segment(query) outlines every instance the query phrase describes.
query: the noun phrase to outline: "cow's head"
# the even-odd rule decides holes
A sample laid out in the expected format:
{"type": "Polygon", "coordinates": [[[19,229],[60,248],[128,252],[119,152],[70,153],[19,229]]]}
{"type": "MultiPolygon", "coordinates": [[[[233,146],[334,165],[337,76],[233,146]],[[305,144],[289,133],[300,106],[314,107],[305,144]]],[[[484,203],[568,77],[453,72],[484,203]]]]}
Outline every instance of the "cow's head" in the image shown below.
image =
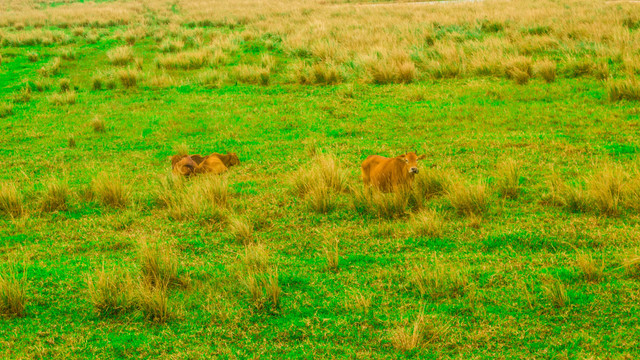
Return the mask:
{"type": "Polygon", "coordinates": [[[189,155],[177,155],[172,158],[172,163],[173,167],[177,169],[182,175],[189,176],[193,174],[195,170],[198,166],[189,155]]]}
{"type": "Polygon", "coordinates": [[[411,153],[404,154],[397,157],[397,159],[405,163],[405,167],[404,168],[411,174],[416,174],[419,172],[418,168],[417,161],[423,159],[427,156],[423,155],[418,156],[415,152],[409,152],[411,153]]]}
{"type": "Polygon", "coordinates": [[[227,154],[229,161],[229,166],[234,166],[239,164],[240,162],[238,157],[236,153],[229,153],[227,154]]]}

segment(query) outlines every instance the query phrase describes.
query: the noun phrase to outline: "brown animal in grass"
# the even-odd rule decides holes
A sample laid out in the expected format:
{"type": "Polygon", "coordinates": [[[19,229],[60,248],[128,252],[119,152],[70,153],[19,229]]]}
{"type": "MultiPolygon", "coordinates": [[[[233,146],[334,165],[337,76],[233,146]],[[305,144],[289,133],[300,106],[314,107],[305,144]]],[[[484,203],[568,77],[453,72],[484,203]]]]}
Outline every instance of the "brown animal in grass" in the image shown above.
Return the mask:
{"type": "Polygon", "coordinates": [[[189,176],[194,175],[195,171],[198,166],[196,162],[188,155],[174,155],[171,160],[172,164],[173,173],[178,175],[189,176]]]}
{"type": "Polygon", "coordinates": [[[409,187],[413,181],[414,176],[419,172],[418,168],[417,161],[425,158],[425,155],[417,156],[414,151],[394,158],[388,158],[377,155],[370,155],[362,164],[362,177],[365,184],[373,186],[383,191],[388,192],[393,191],[398,188],[405,187],[409,187]]]}
{"type": "Polygon", "coordinates": [[[217,175],[228,171],[228,167],[224,164],[222,160],[215,156],[208,156],[203,158],[202,162],[196,168],[195,172],[199,174],[213,174],[217,175]]]}
{"type": "Polygon", "coordinates": [[[219,158],[224,164],[227,168],[240,164],[239,159],[236,153],[218,154],[220,153],[213,153],[204,157],[200,155],[190,155],[197,164],[201,164],[206,158],[213,156],[219,158]]]}

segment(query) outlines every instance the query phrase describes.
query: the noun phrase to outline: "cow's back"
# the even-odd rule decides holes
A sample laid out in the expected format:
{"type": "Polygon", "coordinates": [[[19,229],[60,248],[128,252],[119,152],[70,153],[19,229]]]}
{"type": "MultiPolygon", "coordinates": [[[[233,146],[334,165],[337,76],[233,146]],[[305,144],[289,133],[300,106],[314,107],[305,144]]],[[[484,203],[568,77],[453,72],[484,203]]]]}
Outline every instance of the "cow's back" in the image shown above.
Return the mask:
{"type": "Polygon", "coordinates": [[[197,168],[196,172],[200,173],[219,174],[226,172],[228,169],[222,161],[218,157],[214,156],[207,156],[197,168]]]}

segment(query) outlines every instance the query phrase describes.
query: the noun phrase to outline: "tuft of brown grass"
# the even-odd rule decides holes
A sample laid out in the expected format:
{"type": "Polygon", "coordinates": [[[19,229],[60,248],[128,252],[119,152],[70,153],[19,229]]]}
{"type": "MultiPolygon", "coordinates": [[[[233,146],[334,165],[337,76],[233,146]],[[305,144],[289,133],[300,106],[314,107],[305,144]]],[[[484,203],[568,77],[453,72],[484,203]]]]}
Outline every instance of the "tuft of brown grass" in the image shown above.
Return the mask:
{"type": "Polygon", "coordinates": [[[127,206],[130,196],[129,190],[123,183],[119,175],[103,173],[92,181],[92,188],[93,192],[104,207],[105,206],[116,208],[123,208],[127,206]]]}
{"type": "Polygon", "coordinates": [[[325,213],[335,209],[335,201],[332,191],[343,192],[348,189],[347,182],[347,174],[334,155],[319,154],[313,157],[311,168],[302,168],[293,175],[293,191],[296,195],[305,197],[305,201],[308,207],[316,212],[325,213]]]}
{"type": "Polygon", "coordinates": [[[125,88],[129,88],[136,87],[138,80],[140,77],[140,73],[137,69],[133,68],[125,68],[127,69],[122,69],[117,72],[117,76],[122,84],[125,88]]]}
{"type": "Polygon", "coordinates": [[[536,63],[535,69],[537,74],[547,83],[551,83],[555,81],[556,77],[556,63],[548,59],[544,59],[536,63]]]}
{"type": "Polygon", "coordinates": [[[461,182],[452,182],[447,191],[447,196],[451,204],[459,214],[469,216],[480,216],[486,212],[488,208],[488,196],[486,186],[484,183],[480,182],[475,185],[466,185],[461,182]]]}
{"type": "Polygon", "coordinates": [[[224,83],[227,77],[226,73],[216,70],[212,69],[208,69],[199,75],[198,81],[203,87],[208,88],[217,88],[221,87],[224,83]]]}
{"type": "Polygon", "coordinates": [[[575,263],[577,268],[581,271],[582,275],[585,280],[593,282],[597,282],[602,279],[605,265],[604,264],[604,257],[599,264],[590,254],[580,252],[576,257],[575,263]]]}
{"type": "Polygon", "coordinates": [[[241,256],[241,260],[244,267],[247,272],[256,273],[262,273],[267,271],[269,267],[269,254],[266,248],[262,244],[258,243],[248,243],[245,247],[243,256],[241,256]]]}
{"type": "Polygon", "coordinates": [[[442,298],[455,298],[463,295],[467,288],[469,281],[467,275],[462,271],[449,264],[442,264],[437,262],[429,267],[421,266],[417,266],[412,269],[410,276],[410,281],[421,296],[426,296],[434,300],[442,298]]]}
{"type": "Polygon", "coordinates": [[[191,70],[202,68],[210,63],[212,58],[212,54],[210,49],[203,48],[203,49],[179,52],[174,54],[161,55],[156,61],[157,66],[158,68],[191,70]]]}
{"type": "Polygon", "coordinates": [[[49,102],[54,105],[72,105],[76,103],[76,95],[75,91],[67,91],[65,92],[52,94],[49,98],[49,102]]]}
{"type": "Polygon", "coordinates": [[[506,68],[506,76],[512,79],[519,85],[526,84],[533,75],[533,68],[532,63],[530,58],[522,56],[518,56],[510,59],[507,63],[506,68]]]}
{"type": "Polygon", "coordinates": [[[410,327],[402,326],[391,331],[391,342],[394,348],[403,352],[411,351],[424,346],[441,338],[444,332],[444,329],[439,329],[427,320],[423,313],[420,313],[410,327]]]}
{"type": "Polygon", "coordinates": [[[66,182],[58,180],[52,180],[47,183],[45,193],[43,194],[40,207],[42,211],[48,212],[57,211],[62,211],[67,210],[68,206],[68,199],[70,194],[70,190],[68,185],[66,182]]]}
{"type": "Polygon", "coordinates": [[[129,46],[122,46],[112,49],[107,52],[107,58],[111,64],[119,66],[123,66],[128,64],[133,61],[134,56],[132,48],[129,46]]]}
{"type": "Polygon", "coordinates": [[[144,241],[140,243],[139,256],[140,266],[142,277],[142,282],[149,287],[168,287],[175,286],[184,287],[188,285],[188,280],[181,278],[178,273],[179,269],[178,258],[177,254],[169,249],[167,246],[156,243],[151,245],[144,241]]]}
{"type": "Polygon", "coordinates": [[[316,182],[312,183],[306,184],[307,190],[306,188],[305,202],[308,208],[318,213],[327,213],[333,210],[336,206],[334,197],[332,193],[331,188],[322,182],[316,182]]]}
{"type": "Polygon", "coordinates": [[[9,116],[13,114],[13,107],[11,104],[5,103],[0,103],[0,118],[4,118],[9,116]]]}
{"type": "Polygon", "coordinates": [[[66,92],[70,90],[71,88],[71,84],[69,79],[65,78],[62,79],[61,78],[59,82],[60,92],[66,92]]]}
{"type": "Polygon", "coordinates": [[[10,316],[21,317],[25,315],[27,301],[26,294],[26,274],[19,278],[14,267],[10,267],[4,274],[0,274],[0,314],[10,316]]]}
{"type": "Polygon", "coordinates": [[[138,292],[136,294],[136,301],[139,308],[145,316],[148,319],[155,322],[162,323],[166,322],[171,316],[172,312],[169,306],[168,287],[164,284],[160,284],[157,286],[146,286],[140,283],[138,292]]]}
{"type": "Polygon", "coordinates": [[[324,247],[323,251],[326,261],[326,267],[328,271],[335,272],[339,271],[340,254],[339,245],[339,241],[336,239],[332,244],[328,244],[324,247]]]}
{"type": "Polygon", "coordinates": [[[406,214],[407,209],[412,193],[408,188],[400,188],[391,193],[384,193],[372,187],[365,187],[363,188],[354,188],[353,195],[352,204],[355,210],[362,213],[367,213],[382,218],[393,218],[402,216],[406,214]]]}
{"type": "Polygon", "coordinates": [[[46,64],[41,67],[38,71],[39,74],[44,77],[48,77],[52,76],[56,74],[60,71],[61,64],[61,60],[59,57],[55,57],[57,58],[54,58],[46,64]]]}
{"type": "Polygon", "coordinates": [[[173,193],[167,200],[168,213],[171,218],[178,220],[209,220],[220,221],[225,217],[224,210],[225,212],[229,194],[228,181],[226,177],[220,176],[207,175],[194,179],[186,186],[173,193]]]}
{"type": "Polygon", "coordinates": [[[498,165],[498,170],[496,178],[496,184],[498,192],[502,197],[510,199],[515,199],[518,197],[520,190],[520,168],[519,163],[512,159],[508,159],[498,165]]]}
{"type": "Polygon", "coordinates": [[[607,91],[610,101],[614,102],[623,100],[636,101],[640,101],[640,85],[635,79],[631,78],[632,79],[620,80],[610,80],[607,84],[607,91]]]}
{"type": "Polygon", "coordinates": [[[107,272],[103,264],[102,268],[96,271],[95,275],[87,278],[88,291],[90,300],[99,316],[115,315],[132,310],[135,306],[135,289],[134,284],[131,278],[128,274],[120,273],[113,271],[107,272]]]}
{"type": "Polygon", "coordinates": [[[437,238],[441,237],[443,233],[444,221],[441,215],[435,210],[430,209],[428,210],[424,210],[414,215],[411,225],[413,231],[415,235],[420,236],[431,238],[437,238]]]}
{"type": "Polygon", "coordinates": [[[102,133],[100,132],[105,132],[105,123],[103,119],[97,116],[95,116],[90,120],[89,125],[93,130],[95,132],[102,133]]]}
{"type": "Polygon", "coordinates": [[[33,51],[30,51],[27,55],[29,61],[32,62],[37,62],[39,60],[39,56],[37,52],[33,51]]]}
{"type": "Polygon", "coordinates": [[[251,84],[268,85],[270,81],[271,70],[268,68],[252,65],[239,65],[233,71],[235,79],[239,82],[244,83],[251,84]]]}
{"type": "Polygon", "coordinates": [[[19,217],[23,215],[25,211],[23,204],[22,198],[17,189],[14,183],[4,183],[0,185],[0,212],[8,215],[12,217],[19,217]]]}
{"type": "Polygon", "coordinates": [[[628,180],[628,175],[620,165],[610,164],[604,164],[601,170],[593,175],[589,180],[589,194],[593,202],[600,212],[606,215],[613,216],[618,216],[621,210],[620,207],[625,186],[628,180]]]}
{"type": "Polygon", "coordinates": [[[245,245],[251,242],[253,238],[253,226],[249,220],[241,217],[235,217],[229,218],[229,229],[231,233],[237,241],[245,245]]]}
{"type": "Polygon", "coordinates": [[[558,279],[551,279],[542,288],[546,296],[550,302],[552,306],[559,308],[564,307],[570,304],[570,299],[567,293],[565,285],[558,279]]]}

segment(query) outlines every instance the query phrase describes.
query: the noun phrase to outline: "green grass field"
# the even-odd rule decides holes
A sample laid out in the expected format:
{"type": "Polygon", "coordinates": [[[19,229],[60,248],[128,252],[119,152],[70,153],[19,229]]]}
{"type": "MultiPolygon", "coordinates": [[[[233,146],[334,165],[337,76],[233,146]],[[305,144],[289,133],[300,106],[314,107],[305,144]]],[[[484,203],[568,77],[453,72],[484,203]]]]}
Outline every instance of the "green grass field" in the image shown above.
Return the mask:
{"type": "MultiPolygon", "coordinates": [[[[610,21],[618,26],[607,39],[594,39],[590,33],[555,27],[538,29],[524,14],[508,21],[500,3],[458,5],[467,16],[451,14],[446,7],[383,9],[335,2],[277,3],[269,11],[252,8],[256,2],[220,3],[218,18],[204,21],[186,2],[135,1],[75,2],[7,2],[0,13],[0,151],[4,165],[0,175],[0,357],[5,358],[508,358],[636,358],[640,352],[640,239],[639,102],[638,42],[639,20],[633,4],[591,6],[593,1],[569,2],[564,8],[539,0],[525,6],[549,11],[547,22],[575,10],[579,21],[610,21]],[[378,61],[361,54],[370,51],[338,43],[296,48],[290,38],[351,13],[354,23],[375,14],[391,24],[386,30],[408,52],[403,56],[376,48],[378,61]],[[384,195],[363,188],[359,165],[369,155],[396,156],[410,151],[425,154],[412,191],[384,195]],[[185,151],[189,153],[236,152],[242,162],[224,175],[184,180],[171,175],[170,156],[185,151]],[[479,68],[472,47],[486,56],[498,42],[514,46],[479,68]],[[411,34],[434,31],[431,43],[420,35],[418,48],[395,19],[405,19],[411,34]],[[414,10],[449,19],[440,24],[417,22],[414,10]],[[525,52],[518,42],[523,36],[536,37],[532,44],[556,42],[525,52]],[[289,24],[295,32],[272,30],[289,24]]],[[[327,33],[356,34],[363,28],[332,24],[327,33]]]]}

